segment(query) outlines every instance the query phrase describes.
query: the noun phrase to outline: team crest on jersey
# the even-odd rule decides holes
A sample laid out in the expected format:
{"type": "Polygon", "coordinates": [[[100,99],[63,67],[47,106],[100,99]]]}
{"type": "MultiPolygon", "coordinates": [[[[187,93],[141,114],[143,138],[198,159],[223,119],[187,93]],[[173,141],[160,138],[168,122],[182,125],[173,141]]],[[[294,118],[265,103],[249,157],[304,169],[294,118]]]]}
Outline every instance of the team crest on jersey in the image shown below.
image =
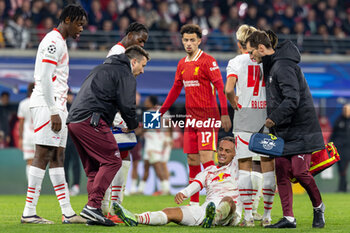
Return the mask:
{"type": "Polygon", "coordinates": [[[194,75],[198,75],[199,67],[198,65],[196,68],[195,66],[195,70],[193,74],[194,75]]]}
{"type": "Polygon", "coordinates": [[[54,54],[56,51],[56,46],[54,45],[49,45],[48,50],[48,51],[50,54],[54,54]]]}
{"type": "Polygon", "coordinates": [[[225,181],[223,180],[229,177],[231,177],[231,175],[226,173],[220,173],[219,175],[212,179],[212,182],[216,181],[220,182],[225,181]]]}

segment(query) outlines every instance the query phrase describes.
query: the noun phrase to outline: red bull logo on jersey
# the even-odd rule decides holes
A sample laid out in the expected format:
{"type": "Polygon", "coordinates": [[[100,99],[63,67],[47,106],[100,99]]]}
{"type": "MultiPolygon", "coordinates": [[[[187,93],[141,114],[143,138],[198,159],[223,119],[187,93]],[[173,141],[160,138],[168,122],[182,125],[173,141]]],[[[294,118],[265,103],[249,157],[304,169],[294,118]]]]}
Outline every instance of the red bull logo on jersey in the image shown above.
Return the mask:
{"type": "Polygon", "coordinates": [[[212,179],[212,182],[216,181],[221,182],[225,180],[226,178],[231,177],[231,175],[226,173],[220,173],[219,175],[212,179]]]}

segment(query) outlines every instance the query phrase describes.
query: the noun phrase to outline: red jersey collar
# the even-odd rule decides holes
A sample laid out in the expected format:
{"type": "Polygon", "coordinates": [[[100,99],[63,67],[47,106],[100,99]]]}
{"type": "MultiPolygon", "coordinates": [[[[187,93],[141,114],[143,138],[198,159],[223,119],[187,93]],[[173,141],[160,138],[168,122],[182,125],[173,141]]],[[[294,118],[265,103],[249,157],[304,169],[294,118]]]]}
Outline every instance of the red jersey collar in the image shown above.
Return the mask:
{"type": "Polygon", "coordinates": [[[53,30],[58,32],[61,36],[63,40],[65,40],[62,34],[57,28],[53,28],[53,30]]]}
{"type": "Polygon", "coordinates": [[[126,49],[124,45],[120,42],[118,42],[117,45],[119,45],[123,47],[125,49],[126,49]]]}
{"type": "Polygon", "coordinates": [[[196,54],[193,58],[192,60],[189,60],[188,54],[186,57],[185,62],[188,62],[197,61],[200,56],[202,55],[203,51],[200,49],[199,48],[196,54]]]}

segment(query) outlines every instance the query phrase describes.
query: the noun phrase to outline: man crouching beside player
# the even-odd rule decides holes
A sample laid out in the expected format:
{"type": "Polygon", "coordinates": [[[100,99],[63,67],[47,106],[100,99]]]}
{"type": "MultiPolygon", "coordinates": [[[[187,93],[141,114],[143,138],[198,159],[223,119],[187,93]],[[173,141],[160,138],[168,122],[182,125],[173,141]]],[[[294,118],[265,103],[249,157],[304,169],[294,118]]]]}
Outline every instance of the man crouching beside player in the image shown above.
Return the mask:
{"type": "Polygon", "coordinates": [[[161,211],[151,212],[147,212],[140,214],[133,214],[118,204],[114,205],[115,213],[129,226],[136,226],[137,224],[156,225],[164,225],[171,222],[188,226],[195,226],[202,225],[202,227],[209,228],[214,225],[219,225],[223,226],[230,225],[237,225],[240,220],[240,211],[236,211],[236,206],[239,195],[237,186],[238,180],[238,166],[235,158],[235,142],[233,137],[225,137],[220,140],[218,150],[218,166],[212,166],[208,167],[197,175],[194,181],[184,189],[175,195],[175,203],[180,204],[186,199],[195,193],[199,191],[205,186],[207,194],[205,203],[200,206],[183,206],[171,208],[166,208],[161,211]]]}

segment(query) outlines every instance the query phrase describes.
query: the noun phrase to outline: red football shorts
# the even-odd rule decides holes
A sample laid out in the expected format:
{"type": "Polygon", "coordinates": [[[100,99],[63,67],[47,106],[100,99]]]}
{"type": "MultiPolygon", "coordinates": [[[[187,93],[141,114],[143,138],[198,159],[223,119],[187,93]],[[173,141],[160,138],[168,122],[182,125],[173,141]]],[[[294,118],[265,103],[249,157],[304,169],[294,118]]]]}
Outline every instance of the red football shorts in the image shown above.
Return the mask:
{"type": "Polygon", "coordinates": [[[189,154],[197,154],[202,150],[207,150],[216,151],[216,146],[218,138],[218,134],[219,128],[197,128],[187,127],[186,129],[185,127],[184,138],[184,153],[189,154]]]}

